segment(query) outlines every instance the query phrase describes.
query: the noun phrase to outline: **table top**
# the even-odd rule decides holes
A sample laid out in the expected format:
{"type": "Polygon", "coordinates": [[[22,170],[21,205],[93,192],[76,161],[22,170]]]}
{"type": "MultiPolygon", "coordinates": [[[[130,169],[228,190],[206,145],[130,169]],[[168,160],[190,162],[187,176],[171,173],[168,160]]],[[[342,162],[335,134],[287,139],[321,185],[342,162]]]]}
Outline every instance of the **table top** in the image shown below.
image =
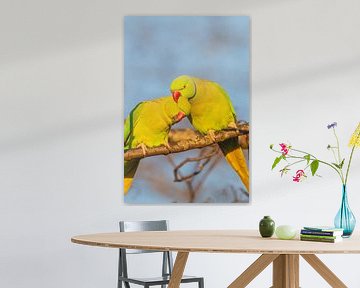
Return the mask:
{"type": "Polygon", "coordinates": [[[342,241],[337,243],[326,243],[320,242],[300,241],[298,237],[291,240],[282,240],[274,237],[270,238],[262,238],[257,230],[194,230],[180,231],[134,232],[101,233],[86,235],[81,235],[72,237],[71,241],[75,243],[80,244],[103,247],[150,250],[196,252],[231,253],[270,254],[327,254],[360,253],[360,235],[354,235],[350,238],[346,238],[342,241]]]}

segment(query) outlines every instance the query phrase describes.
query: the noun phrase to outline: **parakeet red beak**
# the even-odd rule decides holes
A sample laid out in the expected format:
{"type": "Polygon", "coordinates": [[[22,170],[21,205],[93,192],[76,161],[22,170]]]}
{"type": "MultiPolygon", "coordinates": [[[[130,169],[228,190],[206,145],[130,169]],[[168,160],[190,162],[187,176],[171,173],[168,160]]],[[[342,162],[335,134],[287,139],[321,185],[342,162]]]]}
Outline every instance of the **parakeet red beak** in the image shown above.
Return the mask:
{"type": "Polygon", "coordinates": [[[175,116],[175,121],[177,122],[181,121],[185,116],[186,118],[186,114],[181,111],[175,116]]]}
{"type": "Polygon", "coordinates": [[[182,94],[178,91],[173,91],[172,94],[173,99],[177,104],[178,102],[178,100],[181,95],[182,94]]]}

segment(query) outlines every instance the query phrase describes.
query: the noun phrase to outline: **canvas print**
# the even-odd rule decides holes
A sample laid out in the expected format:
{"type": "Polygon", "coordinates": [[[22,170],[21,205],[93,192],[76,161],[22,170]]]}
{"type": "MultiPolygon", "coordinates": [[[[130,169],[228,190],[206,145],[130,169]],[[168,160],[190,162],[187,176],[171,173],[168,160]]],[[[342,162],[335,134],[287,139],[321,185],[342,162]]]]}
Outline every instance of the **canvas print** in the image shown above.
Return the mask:
{"type": "Polygon", "coordinates": [[[251,195],[249,166],[250,90],[249,70],[250,66],[250,18],[245,16],[125,16],[124,45],[124,202],[138,204],[203,203],[248,203],[251,195]]]}

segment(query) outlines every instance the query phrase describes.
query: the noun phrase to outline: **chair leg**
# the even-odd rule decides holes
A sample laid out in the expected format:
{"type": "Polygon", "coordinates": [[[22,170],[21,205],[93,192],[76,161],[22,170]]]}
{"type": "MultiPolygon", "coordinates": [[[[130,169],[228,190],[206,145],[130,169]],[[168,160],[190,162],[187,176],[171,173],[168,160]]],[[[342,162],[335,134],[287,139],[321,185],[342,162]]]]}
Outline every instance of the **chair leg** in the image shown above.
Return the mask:
{"type": "Polygon", "coordinates": [[[200,288],[204,288],[204,279],[200,279],[198,283],[198,287],[200,288]]]}
{"type": "Polygon", "coordinates": [[[119,280],[118,281],[118,288],[122,288],[122,283],[124,282],[124,287],[126,288],[130,288],[130,284],[127,282],[119,280]]]}
{"type": "Polygon", "coordinates": [[[122,254],[120,249],[119,248],[119,253],[118,268],[118,283],[117,288],[122,288],[122,282],[119,278],[119,276],[122,276],[123,275],[122,268],[123,270],[122,265],[122,254]]]}

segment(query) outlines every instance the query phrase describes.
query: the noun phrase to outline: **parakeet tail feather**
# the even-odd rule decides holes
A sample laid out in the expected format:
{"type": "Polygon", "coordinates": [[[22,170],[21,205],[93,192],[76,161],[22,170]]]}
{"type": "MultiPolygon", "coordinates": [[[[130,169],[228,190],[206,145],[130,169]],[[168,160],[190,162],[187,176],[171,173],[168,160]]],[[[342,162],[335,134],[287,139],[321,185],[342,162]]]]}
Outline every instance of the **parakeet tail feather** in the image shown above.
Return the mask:
{"type": "Polygon", "coordinates": [[[237,138],[231,138],[224,141],[218,143],[227,161],[235,171],[238,175],[242,181],[248,192],[250,192],[249,187],[249,172],[246,161],[245,157],[239,143],[238,142],[237,138]]]}
{"type": "Polygon", "coordinates": [[[139,159],[132,159],[134,160],[126,161],[124,163],[124,195],[126,195],[132,184],[133,180],[134,177],[140,161],[139,159]]]}

